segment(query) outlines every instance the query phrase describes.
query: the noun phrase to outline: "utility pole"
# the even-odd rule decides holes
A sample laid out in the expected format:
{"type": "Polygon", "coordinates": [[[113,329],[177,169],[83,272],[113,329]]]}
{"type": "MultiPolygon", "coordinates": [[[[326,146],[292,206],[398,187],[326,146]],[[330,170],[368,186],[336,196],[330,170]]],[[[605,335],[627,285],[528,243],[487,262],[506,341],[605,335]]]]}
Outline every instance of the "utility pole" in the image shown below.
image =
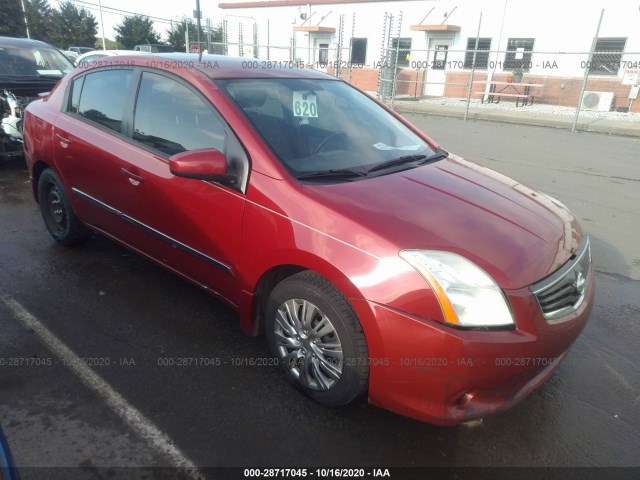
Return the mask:
{"type": "Polygon", "coordinates": [[[201,61],[202,55],[202,50],[200,34],[201,26],[201,17],[200,4],[200,0],[196,0],[197,23],[197,37],[199,56],[199,61],[201,61]]]}
{"type": "Polygon", "coordinates": [[[189,40],[189,25],[190,23],[188,18],[185,18],[185,52],[189,54],[190,49],[189,40]]]}

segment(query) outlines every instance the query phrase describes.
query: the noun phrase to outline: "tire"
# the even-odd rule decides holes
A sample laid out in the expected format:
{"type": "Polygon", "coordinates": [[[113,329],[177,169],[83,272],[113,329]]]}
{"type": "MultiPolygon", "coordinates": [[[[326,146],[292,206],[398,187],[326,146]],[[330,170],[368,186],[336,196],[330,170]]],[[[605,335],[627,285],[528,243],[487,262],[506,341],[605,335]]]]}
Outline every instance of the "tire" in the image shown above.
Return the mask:
{"type": "Polygon", "coordinates": [[[75,246],[85,242],[91,237],[92,232],[79,221],[72,209],[64,188],[61,181],[55,172],[50,169],[46,169],[41,173],[38,183],[38,197],[40,208],[46,227],[53,238],[59,243],[65,246],[75,246]]]}
{"type": "Polygon", "coordinates": [[[309,271],[305,271],[285,279],[273,289],[268,299],[265,314],[265,330],[270,350],[288,377],[298,389],[321,404],[329,406],[341,406],[350,403],[367,391],[369,371],[367,343],[362,328],[353,309],[344,296],[324,277],[309,271]]]}

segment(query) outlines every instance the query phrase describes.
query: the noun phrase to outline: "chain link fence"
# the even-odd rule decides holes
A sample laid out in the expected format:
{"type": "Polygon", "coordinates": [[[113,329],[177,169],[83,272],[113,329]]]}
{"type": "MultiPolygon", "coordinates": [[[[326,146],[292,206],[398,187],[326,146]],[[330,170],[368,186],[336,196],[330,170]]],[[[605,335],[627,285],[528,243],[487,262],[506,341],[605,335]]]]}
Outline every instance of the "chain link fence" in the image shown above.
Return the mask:
{"type": "Polygon", "coordinates": [[[594,40],[589,51],[540,51],[525,42],[517,43],[500,50],[491,50],[484,38],[470,38],[466,49],[452,48],[454,41],[429,43],[429,49],[412,48],[402,25],[402,12],[396,14],[386,13],[382,21],[383,32],[379,58],[367,64],[359,48],[355,16],[339,15],[337,28],[332,28],[331,39],[323,43],[313,42],[309,33],[304,42],[293,32],[287,45],[273,45],[270,40],[270,25],[224,25],[223,43],[208,42],[209,52],[246,57],[248,68],[260,68],[263,62],[286,62],[293,66],[317,69],[348,82],[400,112],[416,112],[465,118],[500,120],[565,126],[576,130],[585,129],[596,122],[623,122],[640,127],[640,100],[636,100],[640,83],[640,52],[624,52],[624,42],[594,40]],[[238,41],[227,41],[231,36],[238,41]]]}

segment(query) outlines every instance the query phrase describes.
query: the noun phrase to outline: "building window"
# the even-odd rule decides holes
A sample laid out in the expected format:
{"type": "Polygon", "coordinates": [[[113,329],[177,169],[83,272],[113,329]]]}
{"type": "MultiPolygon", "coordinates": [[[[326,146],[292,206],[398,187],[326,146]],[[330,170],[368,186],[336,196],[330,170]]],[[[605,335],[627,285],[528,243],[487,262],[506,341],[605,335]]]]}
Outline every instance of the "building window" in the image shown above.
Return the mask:
{"type": "Polygon", "coordinates": [[[397,64],[398,67],[404,67],[409,66],[410,61],[411,47],[411,38],[396,38],[398,37],[392,39],[392,50],[391,54],[392,66],[395,62],[396,49],[398,53],[397,64]]]}
{"type": "Polygon", "coordinates": [[[589,73],[599,75],[617,75],[621,63],[622,57],[626,42],[626,38],[598,38],[595,47],[591,63],[589,66],[589,73]]]}
{"type": "Polygon", "coordinates": [[[367,38],[352,38],[351,49],[351,56],[350,60],[352,64],[359,64],[364,65],[366,62],[366,56],[367,38]]]}
{"type": "Polygon", "coordinates": [[[531,60],[534,43],[534,38],[510,38],[508,41],[507,50],[504,63],[504,70],[514,70],[520,68],[524,71],[528,71],[532,65],[531,60]]]}
{"type": "MultiPolygon", "coordinates": [[[[477,51],[475,61],[475,69],[486,70],[488,65],[489,56],[489,52],[491,44],[491,38],[479,38],[478,41],[477,51]]],[[[469,69],[473,68],[473,64],[474,50],[476,46],[476,37],[472,38],[468,38],[465,56],[464,67],[465,69],[469,69]]]]}

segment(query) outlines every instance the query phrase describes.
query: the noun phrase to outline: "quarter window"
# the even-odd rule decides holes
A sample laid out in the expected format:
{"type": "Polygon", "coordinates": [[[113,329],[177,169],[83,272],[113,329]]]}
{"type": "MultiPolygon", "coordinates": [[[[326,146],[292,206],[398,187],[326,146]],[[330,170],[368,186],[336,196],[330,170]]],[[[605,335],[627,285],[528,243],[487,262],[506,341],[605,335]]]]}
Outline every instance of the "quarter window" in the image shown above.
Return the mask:
{"type": "MultiPolygon", "coordinates": [[[[132,70],[106,70],[85,75],[77,111],[79,115],[91,121],[122,134],[122,120],[128,91],[132,76],[132,70]]],[[[72,93],[72,109],[75,92],[72,93]]],[[[74,83],[74,90],[78,81],[77,79],[74,83]]]]}
{"type": "Polygon", "coordinates": [[[226,138],[225,127],[212,110],[210,106],[188,88],[182,84],[165,76],[147,72],[143,72],[135,107],[133,130],[133,139],[155,150],[171,155],[185,151],[209,148],[215,148],[225,154],[226,138]]]}
{"type": "Polygon", "coordinates": [[[71,92],[71,96],[69,108],[68,112],[69,111],[73,113],[79,113],[79,102],[83,84],[85,76],[81,76],[73,81],[71,92]]]}

